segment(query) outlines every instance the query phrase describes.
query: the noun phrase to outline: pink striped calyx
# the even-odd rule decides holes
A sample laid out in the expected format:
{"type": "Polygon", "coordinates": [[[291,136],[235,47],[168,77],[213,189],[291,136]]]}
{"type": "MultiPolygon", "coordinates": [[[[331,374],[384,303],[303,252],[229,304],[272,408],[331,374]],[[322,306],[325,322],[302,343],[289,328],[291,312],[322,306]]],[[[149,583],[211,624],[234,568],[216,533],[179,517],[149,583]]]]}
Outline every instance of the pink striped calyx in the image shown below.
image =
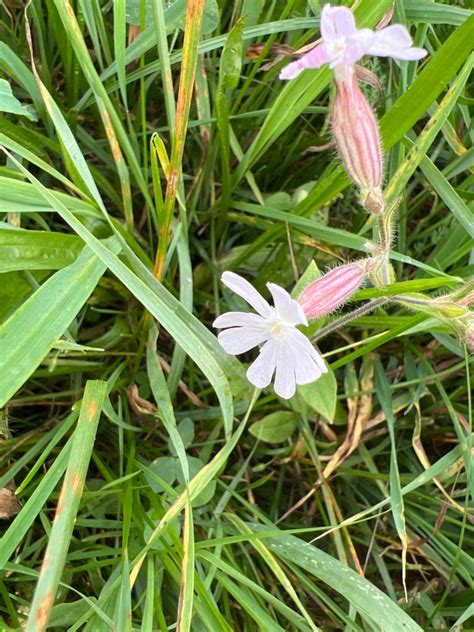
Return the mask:
{"type": "Polygon", "coordinates": [[[323,316],[330,313],[339,307],[349,299],[359,288],[365,279],[372,266],[373,259],[366,259],[337,267],[309,284],[298,297],[297,301],[302,307],[306,317],[309,320],[323,316]]]}
{"type": "Polygon", "coordinates": [[[382,188],[383,166],[382,150],[377,122],[374,114],[359,86],[354,67],[349,65],[341,64],[335,67],[336,95],[333,103],[332,116],[332,125],[334,140],[346,170],[348,174],[360,189],[360,202],[369,213],[380,214],[384,208],[382,188]]]}

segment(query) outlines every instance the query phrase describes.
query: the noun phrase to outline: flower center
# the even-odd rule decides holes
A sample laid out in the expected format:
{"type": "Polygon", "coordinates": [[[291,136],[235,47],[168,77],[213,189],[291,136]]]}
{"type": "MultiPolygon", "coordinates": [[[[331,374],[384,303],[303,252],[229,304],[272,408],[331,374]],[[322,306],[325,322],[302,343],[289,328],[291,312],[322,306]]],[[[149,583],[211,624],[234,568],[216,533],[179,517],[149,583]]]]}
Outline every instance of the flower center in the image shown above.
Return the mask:
{"type": "Polygon", "coordinates": [[[286,335],[287,327],[281,320],[277,318],[273,318],[267,322],[267,326],[269,334],[272,338],[282,338],[286,335]]]}
{"type": "Polygon", "coordinates": [[[326,43],[326,49],[330,56],[334,59],[338,58],[344,54],[346,49],[347,45],[346,37],[343,36],[332,40],[326,43]]]}

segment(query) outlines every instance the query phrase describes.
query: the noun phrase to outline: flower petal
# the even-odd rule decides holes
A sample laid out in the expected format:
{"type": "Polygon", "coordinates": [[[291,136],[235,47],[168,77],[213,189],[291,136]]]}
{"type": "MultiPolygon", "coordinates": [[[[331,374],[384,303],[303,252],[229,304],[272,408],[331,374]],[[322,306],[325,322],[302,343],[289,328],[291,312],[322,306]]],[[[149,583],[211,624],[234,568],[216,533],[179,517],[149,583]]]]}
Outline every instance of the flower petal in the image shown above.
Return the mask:
{"type": "Polygon", "coordinates": [[[275,368],[278,345],[272,340],[268,340],[262,347],[257,358],[248,369],[246,375],[248,380],[255,386],[259,388],[265,388],[270,384],[275,368]]]}
{"type": "Polygon", "coordinates": [[[238,355],[246,352],[264,342],[268,339],[268,334],[261,329],[249,327],[233,327],[235,328],[226,329],[218,334],[218,341],[226,353],[233,355],[238,355]]]}
{"type": "Polygon", "coordinates": [[[242,312],[232,311],[223,314],[216,318],[212,324],[212,326],[216,328],[239,327],[245,326],[256,327],[265,327],[265,319],[261,316],[257,314],[242,312]]]}
{"type": "MultiPolygon", "coordinates": [[[[320,366],[316,362],[313,356],[306,354],[300,354],[295,365],[295,373],[296,383],[300,385],[312,383],[321,377],[322,374],[327,371],[326,367],[324,366],[325,371],[321,370],[320,366]]],[[[322,359],[320,357],[321,362],[322,364],[322,359]]]]}
{"type": "Polygon", "coordinates": [[[301,57],[301,58],[289,64],[281,70],[279,78],[283,80],[289,80],[294,78],[300,74],[305,68],[318,68],[332,59],[329,57],[323,44],[320,44],[301,57]]]}
{"type": "Polygon", "coordinates": [[[417,60],[426,56],[428,52],[423,49],[412,46],[412,40],[407,30],[403,25],[397,24],[386,27],[375,33],[374,40],[366,52],[369,54],[384,57],[389,57],[400,60],[417,60]]]}
{"type": "Polygon", "coordinates": [[[321,15],[321,21],[320,28],[322,36],[325,42],[327,42],[352,35],[356,32],[356,28],[355,19],[351,10],[347,7],[331,7],[330,4],[326,4],[323,8],[321,15]]]}
{"type": "Polygon", "coordinates": [[[267,286],[272,295],[277,315],[286,323],[292,325],[302,324],[307,326],[308,324],[304,311],[300,304],[297,301],[293,300],[288,292],[279,286],[273,283],[267,283],[267,286]]]}
{"type": "Polygon", "coordinates": [[[289,399],[294,395],[296,390],[295,369],[295,364],[297,360],[294,354],[294,351],[289,344],[282,344],[278,349],[276,361],[275,382],[274,387],[276,394],[285,399],[289,399]]]}
{"type": "Polygon", "coordinates": [[[343,57],[343,63],[351,65],[354,64],[363,57],[367,53],[374,41],[375,33],[371,29],[365,28],[359,30],[346,40],[346,46],[343,57]]]}
{"type": "Polygon", "coordinates": [[[225,271],[222,275],[221,279],[224,284],[235,293],[240,296],[245,300],[263,317],[267,318],[271,316],[273,312],[270,306],[255,288],[244,278],[232,272],[225,271]]]}
{"type": "Polygon", "coordinates": [[[315,363],[321,372],[322,373],[327,373],[327,368],[325,363],[308,338],[300,331],[295,328],[290,334],[291,345],[295,353],[296,357],[309,356],[315,363]]]}

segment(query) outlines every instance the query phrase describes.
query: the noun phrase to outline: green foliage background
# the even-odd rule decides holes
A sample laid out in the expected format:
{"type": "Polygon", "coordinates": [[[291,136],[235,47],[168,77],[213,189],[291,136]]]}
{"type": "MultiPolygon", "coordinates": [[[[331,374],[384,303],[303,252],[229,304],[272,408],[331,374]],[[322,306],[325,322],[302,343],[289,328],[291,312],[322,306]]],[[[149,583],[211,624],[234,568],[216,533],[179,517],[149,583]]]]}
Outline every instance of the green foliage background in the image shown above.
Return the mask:
{"type": "MultiPolygon", "coordinates": [[[[264,292],[268,279],[290,289],[304,272],[307,279],[362,252],[374,229],[333,151],[307,151],[330,140],[331,71],[305,72],[289,84],[278,81],[282,44],[297,49],[318,37],[319,0],[127,0],[32,0],[25,15],[25,3],[11,0],[0,5],[0,308],[0,630],[56,630],[319,630],[468,630],[473,628],[472,410],[469,353],[444,322],[385,304],[317,343],[332,372],[285,403],[269,391],[255,395],[245,380],[245,363],[223,353],[210,326],[216,314],[242,305],[218,283],[222,270],[237,270],[264,292]]],[[[389,290],[362,289],[356,302],[406,292],[447,293],[473,277],[473,148],[471,75],[474,22],[472,1],[396,0],[393,21],[403,23],[430,55],[417,66],[377,59],[363,61],[381,80],[383,92],[365,91],[378,113],[386,157],[387,199],[399,202],[393,263],[398,281],[389,290]]],[[[354,5],[358,25],[374,28],[393,2],[361,0],[354,5]]]]}

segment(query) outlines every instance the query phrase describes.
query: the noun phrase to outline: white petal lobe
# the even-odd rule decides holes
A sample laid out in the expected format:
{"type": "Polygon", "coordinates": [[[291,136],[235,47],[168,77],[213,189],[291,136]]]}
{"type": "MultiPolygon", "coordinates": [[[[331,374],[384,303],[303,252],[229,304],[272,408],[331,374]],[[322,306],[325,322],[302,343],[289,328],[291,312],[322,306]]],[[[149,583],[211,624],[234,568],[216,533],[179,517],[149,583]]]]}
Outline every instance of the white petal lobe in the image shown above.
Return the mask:
{"type": "Polygon", "coordinates": [[[268,283],[267,286],[272,295],[277,314],[282,320],[291,325],[304,324],[306,327],[308,324],[302,308],[297,301],[293,300],[288,292],[276,284],[268,283]]]}
{"type": "Polygon", "coordinates": [[[255,386],[259,388],[266,388],[270,383],[275,369],[276,345],[274,341],[270,340],[264,344],[264,345],[260,351],[260,354],[247,371],[247,379],[255,386]]]}
{"type": "Polygon", "coordinates": [[[244,326],[260,327],[263,329],[265,326],[265,319],[259,315],[251,313],[241,312],[228,312],[221,315],[214,321],[212,326],[216,328],[220,328],[244,326]]]}
{"type": "Polygon", "coordinates": [[[275,390],[276,394],[285,399],[289,399],[294,395],[296,390],[295,369],[295,363],[296,359],[292,350],[288,343],[280,347],[277,355],[275,377],[275,390]]]}
{"type": "Polygon", "coordinates": [[[264,331],[258,330],[248,327],[238,327],[224,330],[218,336],[219,343],[228,354],[233,355],[238,355],[246,352],[258,345],[262,343],[268,338],[264,331]]]}
{"type": "Polygon", "coordinates": [[[245,300],[263,317],[268,318],[272,313],[271,307],[269,305],[256,289],[244,278],[232,272],[227,271],[222,274],[221,280],[224,284],[235,293],[240,296],[245,300]]]}

